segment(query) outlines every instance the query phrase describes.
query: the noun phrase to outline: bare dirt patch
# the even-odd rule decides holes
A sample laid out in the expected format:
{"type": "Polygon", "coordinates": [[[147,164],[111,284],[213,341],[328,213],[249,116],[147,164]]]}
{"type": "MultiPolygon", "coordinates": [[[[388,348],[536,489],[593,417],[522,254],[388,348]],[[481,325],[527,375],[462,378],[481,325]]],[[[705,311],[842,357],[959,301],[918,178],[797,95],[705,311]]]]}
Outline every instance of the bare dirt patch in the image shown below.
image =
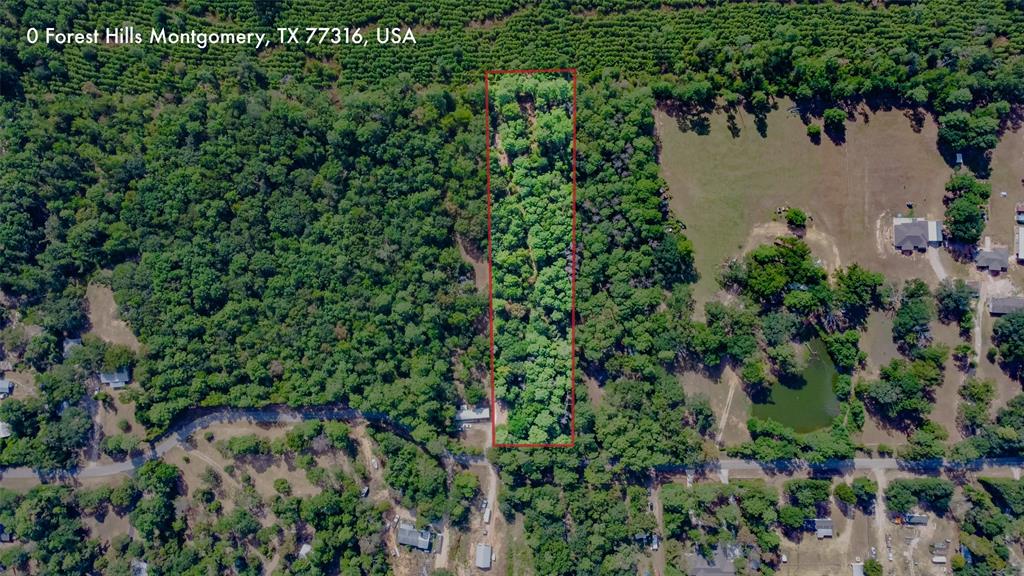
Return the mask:
{"type": "Polygon", "coordinates": [[[30,372],[7,371],[2,373],[3,378],[13,383],[14,385],[11,398],[23,399],[31,397],[38,396],[39,392],[35,382],[34,374],[30,372]]]}
{"type": "Polygon", "coordinates": [[[482,294],[487,295],[489,291],[489,274],[487,257],[486,252],[480,253],[481,251],[462,238],[457,238],[457,244],[459,252],[463,260],[471,264],[474,271],[474,283],[478,291],[482,294]]]}
{"type": "Polygon", "coordinates": [[[751,404],[749,397],[742,390],[738,390],[733,394],[731,404],[729,400],[730,386],[724,376],[703,374],[692,371],[688,371],[676,375],[688,395],[699,394],[708,398],[712,409],[718,419],[721,432],[721,441],[727,445],[742,442],[750,439],[746,426],[751,404]],[[727,405],[729,409],[726,415],[727,405]]]}
{"type": "Polygon", "coordinates": [[[601,405],[604,395],[604,390],[597,381],[597,380],[589,376],[585,377],[587,395],[590,402],[595,408],[601,405]]]}
{"type": "Polygon", "coordinates": [[[136,351],[140,350],[140,344],[126,322],[120,319],[113,293],[109,287],[97,284],[90,284],[87,288],[86,295],[89,320],[91,327],[89,332],[110,343],[125,345],[136,351]]]}
{"type": "Polygon", "coordinates": [[[509,544],[509,526],[497,505],[497,496],[499,480],[497,473],[489,463],[472,464],[469,470],[478,477],[481,489],[481,495],[475,503],[471,512],[468,527],[460,532],[450,531],[455,537],[450,558],[449,568],[461,576],[479,575],[488,573],[474,567],[476,545],[481,544],[491,545],[494,558],[494,562],[489,573],[502,574],[508,574],[508,554],[506,549],[509,544]],[[492,511],[490,522],[484,522],[483,502],[485,498],[492,511]]]}
{"type": "MultiPolygon", "coordinates": [[[[808,227],[802,238],[810,248],[814,257],[818,259],[819,263],[830,273],[841,267],[841,259],[839,250],[834,240],[831,236],[815,227],[808,227]]],[[[778,221],[771,221],[754,226],[743,248],[742,253],[748,252],[760,245],[774,242],[777,238],[789,236],[793,236],[793,232],[785,223],[778,221]]]]}

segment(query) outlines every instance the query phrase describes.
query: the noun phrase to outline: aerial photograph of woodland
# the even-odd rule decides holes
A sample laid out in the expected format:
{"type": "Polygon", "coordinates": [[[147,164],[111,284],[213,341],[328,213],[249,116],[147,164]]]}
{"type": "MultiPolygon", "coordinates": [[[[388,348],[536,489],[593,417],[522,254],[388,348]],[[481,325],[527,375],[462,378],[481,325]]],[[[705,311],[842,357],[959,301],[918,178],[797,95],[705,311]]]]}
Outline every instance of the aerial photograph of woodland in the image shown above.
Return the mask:
{"type": "Polygon", "coordinates": [[[1024,0],[6,0],[0,3],[0,575],[670,576],[1014,576],[1024,566],[1024,0]]]}

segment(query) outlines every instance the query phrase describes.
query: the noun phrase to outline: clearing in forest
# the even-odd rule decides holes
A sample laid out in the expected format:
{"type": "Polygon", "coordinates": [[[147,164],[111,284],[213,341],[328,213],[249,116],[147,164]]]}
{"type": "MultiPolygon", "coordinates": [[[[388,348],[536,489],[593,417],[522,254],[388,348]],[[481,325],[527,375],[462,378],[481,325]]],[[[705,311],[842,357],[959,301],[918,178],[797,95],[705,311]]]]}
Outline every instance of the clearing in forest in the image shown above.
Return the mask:
{"type": "Polygon", "coordinates": [[[683,130],[676,118],[659,109],[654,112],[661,147],[660,162],[669,188],[671,209],[687,226],[686,233],[694,245],[696,264],[700,277],[694,293],[699,309],[716,294],[719,269],[724,260],[740,254],[753,230],[776,217],[776,209],[786,206],[804,209],[812,218],[808,232],[828,241],[817,242],[815,236],[807,239],[816,256],[828,266],[837,256],[843,267],[856,262],[891,279],[921,278],[931,282],[934,275],[924,257],[906,257],[895,253],[884,241],[880,247],[875,228],[888,224],[895,213],[909,214],[908,203],[913,205],[913,215],[942,219],[944,184],[953,172],[936,149],[937,127],[929,120],[918,126],[901,111],[860,109],[845,125],[845,139],[840,145],[825,137],[817,143],[807,135],[806,121],[792,110],[792,102],[784,100],[761,123],[744,111],[711,114],[705,130],[683,130]]]}
{"type": "Polygon", "coordinates": [[[491,297],[492,381],[495,445],[570,445],[573,439],[573,397],[574,349],[573,294],[576,261],[574,233],[575,201],[575,78],[571,72],[487,73],[487,105],[490,290],[491,297]]]}

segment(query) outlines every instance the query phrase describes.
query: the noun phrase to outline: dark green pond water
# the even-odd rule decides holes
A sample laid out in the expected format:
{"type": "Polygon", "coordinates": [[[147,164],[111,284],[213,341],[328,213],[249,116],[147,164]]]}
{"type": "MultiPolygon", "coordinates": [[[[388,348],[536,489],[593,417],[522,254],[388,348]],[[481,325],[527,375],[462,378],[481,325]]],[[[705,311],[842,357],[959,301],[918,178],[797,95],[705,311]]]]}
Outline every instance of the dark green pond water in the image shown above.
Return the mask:
{"type": "Polygon", "coordinates": [[[838,375],[822,341],[816,338],[807,343],[800,352],[804,355],[806,366],[801,378],[779,383],[771,388],[771,392],[764,398],[756,398],[752,408],[753,416],[764,419],[770,418],[792,428],[798,432],[810,432],[830,425],[832,418],[839,412],[839,403],[833,392],[833,381],[838,375]]]}

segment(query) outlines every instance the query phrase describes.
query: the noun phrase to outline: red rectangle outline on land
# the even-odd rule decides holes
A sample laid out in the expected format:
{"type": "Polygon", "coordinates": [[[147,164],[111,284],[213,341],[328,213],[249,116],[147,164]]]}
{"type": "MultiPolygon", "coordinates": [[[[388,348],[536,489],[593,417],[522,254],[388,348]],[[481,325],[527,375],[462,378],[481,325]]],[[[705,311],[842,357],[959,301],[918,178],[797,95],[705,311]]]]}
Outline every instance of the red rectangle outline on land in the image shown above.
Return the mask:
{"type": "Polygon", "coordinates": [[[491,420],[492,446],[499,448],[542,448],[575,447],[575,358],[576,298],[575,289],[577,269],[576,246],[577,146],[577,70],[573,68],[544,69],[484,70],[485,121],[484,126],[487,203],[488,251],[488,279],[490,359],[491,393],[491,420]],[[570,311],[571,325],[570,340],[571,344],[570,393],[570,443],[512,443],[496,444],[496,416],[494,332],[493,285],[493,269],[491,227],[491,199],[489,85],[490,75],[513,74],[535,74],[537,73],[553,73],[570,74],[572,78],[573,98],[571,172],[572,190],[571,270],[570,274],[571,292],[571,306],[570,311]]]}

